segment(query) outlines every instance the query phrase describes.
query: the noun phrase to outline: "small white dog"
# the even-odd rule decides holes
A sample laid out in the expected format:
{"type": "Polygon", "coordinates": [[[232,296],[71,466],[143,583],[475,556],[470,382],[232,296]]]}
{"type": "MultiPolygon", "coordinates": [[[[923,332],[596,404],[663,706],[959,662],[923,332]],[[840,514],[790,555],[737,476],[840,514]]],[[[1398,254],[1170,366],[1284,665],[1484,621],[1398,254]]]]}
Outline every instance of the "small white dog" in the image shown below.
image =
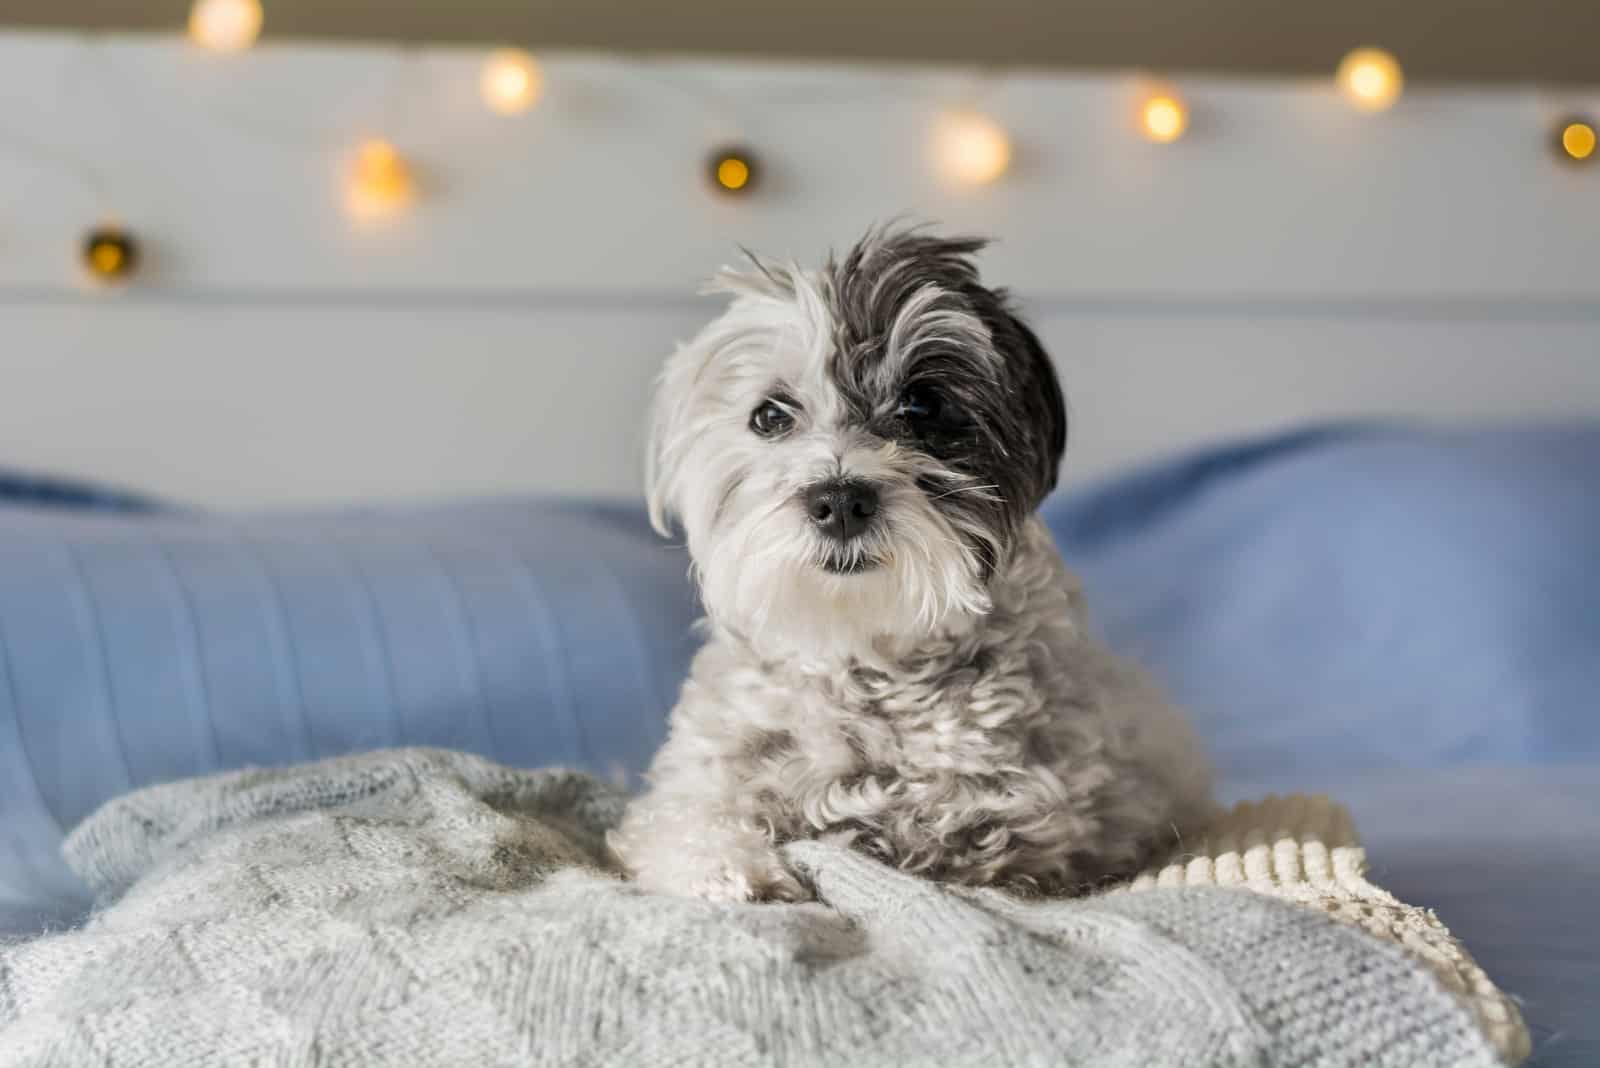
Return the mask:
{"type": "Polygon", "coordinates": [[[803,836],[839,840],[901,869],[940,879],[1041,892],[1067,891],[1134,867],[1210,812],[1208,768],[1186,723],[1146,679],[1091,638],[1078,585],[1063,565],[1035,508],[1054,485],[1067,431],[1063,398],[1049,358],[1000,291],[981,286],[972,258],[984,241],[936,238],[918,230],[877,230],[819,273],[761,262],[717,276],[715,289],[735,295],[730,309],[671,357],[657,386],[647,490],[653,521],[664,534],[673,518],[686,530],[711,634],[695,661],[642,795],[609,841],[621,863],[645,889],[726,901],[808,899],[811,889],[784,865],[778,846],[803,836]]]}

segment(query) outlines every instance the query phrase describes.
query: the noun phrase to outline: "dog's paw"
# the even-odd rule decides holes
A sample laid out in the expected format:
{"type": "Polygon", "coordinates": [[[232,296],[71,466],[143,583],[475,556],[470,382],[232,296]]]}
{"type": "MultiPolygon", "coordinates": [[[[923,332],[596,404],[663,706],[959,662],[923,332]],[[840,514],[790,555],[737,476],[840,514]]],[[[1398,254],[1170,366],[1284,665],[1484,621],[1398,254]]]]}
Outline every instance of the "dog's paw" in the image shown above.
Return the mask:
{"type": "Polygon", "coordinates": [[[709,901],[722,903],[783,902],[793,903],[813,900],[814,895],[810,887],[775,857],[750,863],[726,863],[705,877],[693,881],[688,888],[689,895],[709,901]]]}
{"type": "Polygon", "coordinates": [[[687,895],[716,903],[742,903],[757,900],[755,886],[744,872],[730,866],[690,883],[687,895]]]}

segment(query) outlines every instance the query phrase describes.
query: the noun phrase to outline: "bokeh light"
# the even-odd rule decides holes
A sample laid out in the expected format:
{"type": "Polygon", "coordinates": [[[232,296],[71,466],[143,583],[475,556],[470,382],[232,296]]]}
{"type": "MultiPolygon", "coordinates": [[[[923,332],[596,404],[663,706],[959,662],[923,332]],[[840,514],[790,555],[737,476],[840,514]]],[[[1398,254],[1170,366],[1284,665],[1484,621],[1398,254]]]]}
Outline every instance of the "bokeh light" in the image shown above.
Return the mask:
{"type": "Polygon", "coordinates": [[[1140,113],[1141,130],[1149,140],[1159,143],[1171,143],[1182,137],[1188,126],[1188,110],[1182,99],[1176,93],[1161,93],[1150,96],[1144,103],[1140,113]]]}
{"type": "Polygon", "coordinates": [[[250,48],[259,36],[263,22],[263,10],[259,0],[195,0],[189,14],[188,31],[190,39],[202,47],[218,52],[237,52],[250,48]]]}
{"type": "Polygon", "coordinates": [[[1010,139],[1005,129],[991,117],[976,111],[960,110],[945,113],[937,120],[933,142],[936,165],[942,177],[957,184],[971,186],[992,183],[1005,173],[1011,163],[1012,151],[1010,139]]]}
{"type": "Polygon", "coordinates": [[[503,115],[513,115],[527,110],[537,103],[543,89],[543,75],[534,57],[520,49],[502,49],[492,53],[485,61],[480,78],[480,92],[485,103],[491,110],[503,115]]]}
{"type": "Polygon", "coordinates": [[[351,213],[359,218],[370,219],[391,215],[408,205],[415,197],[415,185],[409,164],[395,146],[386,140],[372,138],[358,146],[350,168],[345,200],[351,213]]]}
{"type": "Polygon", "coordinates": [[[1338,67],[1337,81],[1341,91],[1349,101],[1361,110],[1373,112],[1385,110],[1393,106],[1403,90],[1404,79],[1400,64],[1393,55],[1381,49],[1368,47],[1356,49],[1344,57],[1338,67]]]}
{"type": "Polygon", "coordinates": [[[749,149],[738,146],[725,146],[712,151],[708,161],[708,175],[714,188],[723,193],[739,195],[748,193],[754,188],[759,172],[755,156],[749,149]]]}
{"type": "Polygon", "coordinates": [[[1594,156],[1597,145],[1597,132],[1595,124],[1585,119],[1569,118],[1560,123],[1557,144],[1562,155],[1572,162],[1589,162],[1594,156]]]}

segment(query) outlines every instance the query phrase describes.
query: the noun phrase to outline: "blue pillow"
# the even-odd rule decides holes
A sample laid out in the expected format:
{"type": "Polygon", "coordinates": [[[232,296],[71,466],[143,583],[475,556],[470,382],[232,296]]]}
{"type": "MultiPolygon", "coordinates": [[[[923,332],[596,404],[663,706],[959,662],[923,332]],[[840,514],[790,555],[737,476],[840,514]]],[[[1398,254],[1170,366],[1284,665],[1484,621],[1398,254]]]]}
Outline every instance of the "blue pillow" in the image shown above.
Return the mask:
{"type": "Polygon", "coordinates": [[[666,715],[693,650],[694,603],[684,553],[653,535],[638,508],[542,501],[500,501],[449,506],[230,519],[154,511],[135,515],[0,505],[0,930],[32,925],[82,908],[82,889],[57,856],[62,834],[111,796],[149,783],[246,765],[270,765],[392,745],[434,745],[469,750],[519,765],[568,764],[618,776],[642,768],[664,735],[666,715]]]}
{"type": "Polygon", "coordinates": [[[1113,645],[1151,666],[1198,720],[1224,772],[1253,779],[1292,767],[1323,770],[1586,760],[1600,753],[1600,423],[1515,430],[1435,431],[1364,426],[1323,428],[1197,453],[1049,501],[1044,512],[1068,560],[1085,578],[1091,610],[1113,645]]]}

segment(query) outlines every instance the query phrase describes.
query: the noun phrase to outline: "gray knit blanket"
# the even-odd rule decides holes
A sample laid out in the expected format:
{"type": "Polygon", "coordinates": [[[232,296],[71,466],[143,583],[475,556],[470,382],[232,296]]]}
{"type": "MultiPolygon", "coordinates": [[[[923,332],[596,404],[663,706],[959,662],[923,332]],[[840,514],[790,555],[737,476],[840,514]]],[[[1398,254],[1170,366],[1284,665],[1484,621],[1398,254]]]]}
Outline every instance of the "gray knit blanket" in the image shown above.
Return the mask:
{"type": "Polygon", "coordinates": [[[281,770],[240,772],[149,788],[108,804],[72,834],[66,853],[103,902],[83,928],[0,948],[0,1066],[363,1065],[867,1065],[1383,1066],[1468,1068],[1499,1063],[1470,1010],[1423,965],[1393,946],[1306,908],[1240,889],[1188,887],[1029,902],[986,891],[952,891],[822,843],[791,843],[786,855],[817,887],[817,904],[733,906],[647,896],[606,870],[601,839],[625,801],[615,789],[576,772],[515,770],[462,754],[416,749],[376,753],[281,770]]]}

